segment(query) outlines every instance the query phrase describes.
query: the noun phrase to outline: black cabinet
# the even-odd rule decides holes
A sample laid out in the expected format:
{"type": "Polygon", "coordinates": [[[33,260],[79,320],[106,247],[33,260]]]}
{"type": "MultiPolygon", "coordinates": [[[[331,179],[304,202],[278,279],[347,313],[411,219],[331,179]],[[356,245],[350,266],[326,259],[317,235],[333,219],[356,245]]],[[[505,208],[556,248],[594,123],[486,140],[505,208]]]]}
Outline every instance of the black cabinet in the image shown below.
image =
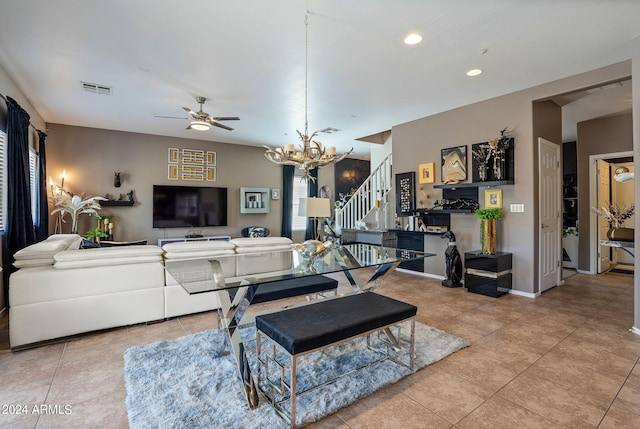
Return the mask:
{"type": "Polygon", "coordinates": [[[512,253],[498,252],[493,255],[487,255],[474,251],[465,253],[465,286],[469,292],[476,293],[492,297],[498,297],[508,292],[512,287],[512,276],[511,272],[512,264],[512,253]]]}
{"type": "MultiPolygon", "coordinates": [[[[422,252],[424,251],[424,233],[420,232],[396,230],[397,248],[417,251],[422,252]]],[[[420,272],[424,272],[424,259],[419,259],[417,260],[402,262],[399,266],[399,268],[420,272]]]]}

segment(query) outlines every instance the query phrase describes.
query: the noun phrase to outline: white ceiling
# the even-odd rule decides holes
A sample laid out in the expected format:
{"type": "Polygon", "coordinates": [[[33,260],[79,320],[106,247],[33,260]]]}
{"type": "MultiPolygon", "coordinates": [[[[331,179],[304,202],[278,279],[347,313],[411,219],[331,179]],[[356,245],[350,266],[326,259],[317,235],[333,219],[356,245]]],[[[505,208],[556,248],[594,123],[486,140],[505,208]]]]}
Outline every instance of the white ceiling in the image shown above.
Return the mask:
{"type": "Polygon", "coordinates": [[[46,122],[251,145],[281,145],[298,141],[295,130],[304,128],[305,11],[309,9],[309,131],[331,127],[342,131],[318,139],[343,151],[353,146],[360,155],[368,154],[370,144],[355,140],[387,130],[397,124],[626,60],[631,57],[631,40],[640,35],[640,1],[636,0],[339,0],[100,0],[0,0],[0,65],[9,73],[46,122]],[[234,132],[215,128],[207,132],[185,130],[188,120],[157,118],[153,115],[186,117],[182,105],[197,110],[196,95],[209,98],[203,109],[214,116],[240,116],[240,121],[224,122],[235,128],[234,132]],[[112,86],[114,95],[106,96],[81,91],[81,81],[112,86]],[[405,46],[401,40],[411,31],[419,31],[426,39],[417,46],[405,46]],[[467,69],[479,67],[486,72],[472,79],[465,75],[467,69]]]}

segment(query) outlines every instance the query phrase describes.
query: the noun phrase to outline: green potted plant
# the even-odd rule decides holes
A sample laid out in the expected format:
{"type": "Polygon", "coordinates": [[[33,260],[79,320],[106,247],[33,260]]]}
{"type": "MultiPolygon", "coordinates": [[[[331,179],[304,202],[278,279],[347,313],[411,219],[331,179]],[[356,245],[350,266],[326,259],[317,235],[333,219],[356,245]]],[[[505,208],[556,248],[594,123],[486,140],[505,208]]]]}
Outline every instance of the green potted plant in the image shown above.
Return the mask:
{"type": "Polygon", "coordinates": [[[475,211],[476,216],[481,219],[481,231],[480,235],[481,249],[481,254],[495,254],[497,250],[497,234],[496,221],[502,218],[503,214],[502,208],[487,208],[483,209],[479,209],[475,211]]]}
{"type": "Polygon", "coordinates": [[[95,229],[88,231],[85,237],[88,241],[89,240],[96,242],[100,242],[100,238],[104,238],[108,236],[108,235],[103,232],[102,232],[100,228],[96,227],[95,229]]]}

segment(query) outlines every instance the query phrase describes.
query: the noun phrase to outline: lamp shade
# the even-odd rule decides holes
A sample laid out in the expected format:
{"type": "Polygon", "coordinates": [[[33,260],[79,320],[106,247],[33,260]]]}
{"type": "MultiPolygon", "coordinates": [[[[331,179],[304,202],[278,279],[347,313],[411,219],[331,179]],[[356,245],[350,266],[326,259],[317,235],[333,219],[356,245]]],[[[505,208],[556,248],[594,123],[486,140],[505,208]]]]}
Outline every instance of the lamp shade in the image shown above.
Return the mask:
{"type": "Polygon", "coordinates": [[[326,198],[300,198],[299,205],[298,216],[309,217],[331,217],[330,199],[326,198]]]}

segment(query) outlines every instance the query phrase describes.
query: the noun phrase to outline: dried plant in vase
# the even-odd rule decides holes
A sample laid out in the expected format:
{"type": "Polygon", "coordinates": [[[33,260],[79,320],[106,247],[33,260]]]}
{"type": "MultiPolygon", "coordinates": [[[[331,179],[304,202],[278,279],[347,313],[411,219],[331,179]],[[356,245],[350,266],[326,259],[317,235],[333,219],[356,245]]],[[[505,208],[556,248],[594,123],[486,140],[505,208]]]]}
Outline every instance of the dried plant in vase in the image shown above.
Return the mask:
{"type": "Polygon", "coordinates": [[[604,218],[609,224],[609,229],[607,233],[607,237],[609,240],[622,241],[634,241],[634,230],[631,228],[623,228],[622,226],[627,219],[634,215],[635,209],[635,205],[623,206],[621,207],[614,203],[609,203],[607,207],[604,206],[600,209],[592,208],[593,211],[604,218]]]}
{"type": "Polygon", "coordinates": [[[493,159],[493,166],[494,178],[499,181],[506,179],[506,163],[505,154],[510,144],[510,138],[507,133],[507,128],[505,128],[500,131],[500,136],[491,140],[485,145],[493,159]]]}
{"type": "Polygon", "coordinates": [[[483,182],[487,180],[487,167],[489,163],[492,154],[488,147],[480,147],[477,149],[472,151],[473,158],[477,161],[478,165],[477,164],[478,170],[478,174],[479,180],[483,182]]]}
{"type": "Polygon", "coordinates": [[[54,205],[57,207],[50,213],[52,214],[61,213],[62,221],[65,222],[64,218],[67,213],[72,217],[72,223],[71,232],[77,235],[78,219],[79,215],[83,214],[96,215],[101,208],[99,201],[107,200],[106,198],[100,197],[91,197],[84,199],[84,195],[74,195],[70,193],[62,188],[60,188],[58,194],[54,196],[54,205]]]}
{"type": "Polygon", "coordinates": [[[595,212],[609,222],[609,226],[612,228],[620,228],[628,218],[629,219],[634,213],[635,209],[635,205],[625,206],[620,207],[614,203],[609,203],[607,207],[601,207],[601,209],[592,208],[595,212]]]}

